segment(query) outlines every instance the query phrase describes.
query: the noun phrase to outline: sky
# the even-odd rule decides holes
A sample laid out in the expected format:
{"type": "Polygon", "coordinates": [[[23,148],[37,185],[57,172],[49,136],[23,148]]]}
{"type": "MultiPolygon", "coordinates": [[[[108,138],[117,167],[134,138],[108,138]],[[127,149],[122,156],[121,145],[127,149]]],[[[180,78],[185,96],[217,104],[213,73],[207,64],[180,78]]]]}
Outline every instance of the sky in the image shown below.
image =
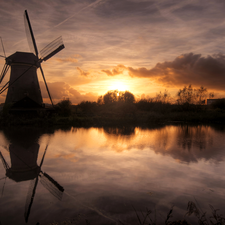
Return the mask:
{"type": "MultiPolygon", "coordinates": [[[[135,95],[136,99],[154,97],[161,91],[168,90],[174,97],[180,89],[191,84],[195,88],[202,86],[206,87],[209,92],[214,92],[217,98],[224,97],[225,71],[225,2],[221,0],[102,0],[40,0],[20,1],[12,0],[0,1],[0,35],[2,39],[7,57],[17,51],[30,52],[29,46],[26,37],[24,23],[24,10],[28,11],[29,16],[39,52],[49,43],[61,35],[66,48],[42,64],[42,66],[54,103],[69,98],[74,105],[84,101],[96,101],[99,96],[110,90],[129,91],[135,95]]],[[[45,103],[49,101],[39,69],[38,76],[45,103]]],[[[9,80],[10,71],[0,85],[1,86],[9,80]]],[[[4,64],[4,58],[0,56],[0,69],[4,64]]],[[[0,101],[4,103],[5,91],[0,97],[0,101]]],[[[2,47],[0,45],[0,55],[4,55],[2,47]]]]}

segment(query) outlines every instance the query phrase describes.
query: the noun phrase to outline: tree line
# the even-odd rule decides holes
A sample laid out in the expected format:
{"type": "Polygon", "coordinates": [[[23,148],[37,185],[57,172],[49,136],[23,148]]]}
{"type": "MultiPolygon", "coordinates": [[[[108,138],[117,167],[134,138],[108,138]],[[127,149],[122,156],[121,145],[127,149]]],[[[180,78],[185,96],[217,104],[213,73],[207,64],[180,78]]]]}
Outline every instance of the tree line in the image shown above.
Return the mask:
{"type": "MultiPolygon", "coordinates": [[[[128,91],[124,91],[112,90],[108,91],[105,95],[99,96],[96,102],[83,101],[76,106],[72,106],[71,100],[67,99],[60,102],[56,105],[57,112],[61,115],[70,115],[72,111],[81,112],[89,112],[110,111],[121,111],[133,112],[136,110],[149,111],[164,112],[177,111],[175,112],[188,111],[199,111],[203,110],[202,105],[204,105],[206,99],[214,97],[214,94],[210,92],[210,94],[206,88],[202,86],[196,89],[189,85],[190,86],[185,86],[177,92],[175,98],[172,98],[170,93],[166,90],[162,92],[157,93],[155,97],[151,98],[143,98],[136,101],[134,94],[128,91]]],[[[225,100],[222,99],[212,104],[211,108],[217,108],[225,110],[225,100]]]]}
{"type": "Polygon", "coordinates": [[[104,95],[99,97],[97,101],[98,104],[109,104],[115,102],[136,103],[140,101],[156,102],[167,103],[175,103],[179,105],[186,104],[196,104],[201,105],[205,104],[205,100],[209,98],[213,98],[214,97],[214,93],[210,92],[209,94],[208,89],[202,86],[200,88],[194,89],[191,84],[188,86],[184,86],[184,88],[179,90],[175,98],[175,102],[171,96],[167,89],[166,91],[157,93],[155,97],[146,99],[147,98],[142,98],[141,100],[137,101],[136,101],[134,96],[131,92],[127,91],[123,92],[124,91],[113,90],[109,91],[104,95]]]}

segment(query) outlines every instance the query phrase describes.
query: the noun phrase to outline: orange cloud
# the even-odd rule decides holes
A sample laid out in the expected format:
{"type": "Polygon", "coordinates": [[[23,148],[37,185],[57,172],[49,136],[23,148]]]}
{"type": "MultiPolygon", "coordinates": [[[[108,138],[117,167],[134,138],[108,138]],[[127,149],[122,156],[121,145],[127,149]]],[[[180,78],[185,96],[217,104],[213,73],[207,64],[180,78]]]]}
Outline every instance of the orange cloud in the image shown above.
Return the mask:
{"type": "MultiPolygon", "coordinates": [[[[98,95],[94,93],[90,92],[85,94],[82,94],[78,91],[72,87],[67,83],[63,82],[51,82],[53,83],[48,83],[48,85],[50,92],[54,102],[56,103],[62,100],[63,99],[67,99],[69,98],[73,104],[77,104],[83,101],[96,101],[98,97],[98,95]]],[[[45,101],[49,102],[49,98],[44,84],[41,80],[40,85],[41,89],[44,100],[45,101]]]]}
{"type": "Polygon", "coordinates": [[[61,59],[62,58],[57,58],[55,59],[59,62],[69,62],[76,63],[79,61],[75,58],[69,57],[71,58],[67,58],[61,59]]]}
{"type": "Polygon", "coordinates": [[[87,76],[91,73],[87,72],[84,72],[81,68],[77,67],[77,69],[79,72],[81,76],[87,76]]]}
{"type": "Polygon", "coordinates": [[[122,73],[124,72],[122,71],[126,70],[126,67],[124,65],[120,64],[121,65],[118,65],[114,68],[111,70],[100,70],[105,73],[109,76],[113,76],[118,75],[122,73]]]}

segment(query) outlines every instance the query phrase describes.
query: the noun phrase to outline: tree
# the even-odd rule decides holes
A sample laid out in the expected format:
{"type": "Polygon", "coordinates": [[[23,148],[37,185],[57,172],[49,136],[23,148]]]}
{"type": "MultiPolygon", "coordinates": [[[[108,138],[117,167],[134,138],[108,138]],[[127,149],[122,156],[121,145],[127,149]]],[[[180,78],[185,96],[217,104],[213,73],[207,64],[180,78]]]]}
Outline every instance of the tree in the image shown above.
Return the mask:
{"type": "Polygon", "coordinates": [[[135,102],[135,98],[133,94],[130,92],[128,91],[122,92],[123,91],[119,92],[118,101],[128,103],[133,103],[135,102]]]}
{"type": "Polygon", "coordinates": [[[198,104],[200,105],[205,104],[205,100],[208,98],[213,98],[214,96],[214,94],[212,93],[208,93],[207,88],[206,88],[202,86],[201,87],[197,89],[193,89],[191,85],[191,84],[187,87],[185,86],[182,90],[180,89],[177,95],[178,97],[177,102],[178,100],[178,104],[186,104],[184,103],[193,104],[198,104]]]}
{"type": "Polygon", "coordinates": [[[205,99],[206,99],[208,95],[207,90],[205,87],[201,86],[200,88],[196,90],[196,103],[200,105],[205,104],[205,99]]]}
{"type": "Polygon", "coordinates": [[[60,116],[70,116],[72,112],[72,104],[70,100],[68,99],[63,99],[65,100],[61,100],[58,104],[57,102],[56,109],[57,111],[60,116]]]}
{"type": "Polygon", "coordinates": [[[114,102],[116,102],[118,98],[118,94],[117,96],[118,92],[118,90],[113,90],[115,91],[110,90],[112,91],[108,91],[103,97],[104,103],[107,104],[114,102]]]}
{"type": "Polygon", "coordinates": [[[177,95],[178,97],[177,101],[179,105],[180,104],[184,104],[186,103],[190,104],[194,104],[196,99],[196,97],[194,89],[193,89],[191,84],[187,87],[185,86],[184,88],[179,90],[177,95]]]}
{"type": "Polygon", "coordinates": [[[97,103],[98,105],[102,105],[103,103],[103,96],[102,95],[98,97],[97,103]]]}
{"type": "MultiPolygon", "coordinates": [[[[113,90],[115,91],[108,91],[103,97],[104,103],[106,104],[114,102],[118,102],[133,103],[135,102],[135,98],[133,94],[131,92],[127,91],[123,92],[123,91],[113,90]]],[[[99,100],[100,102],[100,98],[99,96],[99,100]]]]}
{"type": "Polygon", "coordinates": [[[170,94],[168,91],[168,90],[165,89],[164,93],[163,93],[160,91],[157,95],[156,93],[155,101],[158,102],[168,103],[170,100],[171,99],[170,94]]]}

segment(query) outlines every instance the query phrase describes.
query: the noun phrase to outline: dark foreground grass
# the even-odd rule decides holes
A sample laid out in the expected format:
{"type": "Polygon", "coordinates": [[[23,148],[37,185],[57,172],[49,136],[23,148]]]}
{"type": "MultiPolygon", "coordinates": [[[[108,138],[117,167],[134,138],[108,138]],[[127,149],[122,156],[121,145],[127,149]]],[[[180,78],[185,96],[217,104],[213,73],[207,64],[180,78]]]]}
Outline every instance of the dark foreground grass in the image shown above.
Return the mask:
{"type": "MultiPolygon", "coordinates": [[[[213,205],[209,205],[209,206],[211,210],[211,214],[209,215],[208,216],[206,212],[202,212],[196,205],[193,201],[189,201],[187,207],[187,211],[183,218],[180,220],[173,220],[172,217],[173,219],[174,206],[172,206],[168,213],[163,218],[165,222],[163,223],[157,223],[157,221],[153,218],[157,218],[152,214],[157,213],[147,209],[144,211],[139,211],[138,213],[134,206],[132,206],[136,219],[137,220],[132,223],[132,225],[156,225],[160,224],[171,225],[192,225],[187,221],[189,216],[195,216],[195,220],[194,224],[205,225],[224,225],[225,223],[225,218],[223,215],[219,214],[219,209],[214,209],[213,205]]],[[[75,219],[69,219],[65,220],[62,222],[55,222],[55,221],[47,225],[61,225],[78,224],[82,224],[91,225],[91,223],[88,219],[84,219],[84,221],[78,220],[77,218],[75,219]]],[[[120,225],[131,225],[131,224],[123,222],[119,220],[118,220],[117,224],[120,225]]],[[[95,223],[96,225],[96,220],[95,223]]]]}
{"type": "Polygon", "coordinates": [[[0,126],[20,125],[51,126],[58,125],[83,126],[99,126],[122,125],[131,125],[138,126],[156,124],[181,123],[199,123],[208,124],[212,123],[219,124],[225,124],[225,110],[207,110],[198,112],[192,111],[172,111],[168,112],[148,111],[144,111],[138,110],[134,112],[123,112],[107,111],[91,113],[72,113],[68,116],[62,116],[55,113],[50,115],[46,114],[22,114],[18,115],[14,114],[0,115],[0,126]]]}
{"type": "Polygon", "coordinates": [[[0,112],[0,126],[20,125],[51,126],[57,125],[83,126],[94,126],[127,125],[139,126],[155,124],[164,124],[177,122],[184,123],[200,123],[211,124],[209,123],[225,124],[225,108],[220,106],[214,107],[203,105],[186,104],[180,105],[173,105],[168,103],[156,102],[144,102],[133,103],[115,102],[108,104],[104,104],[100,105],[95,102],[91,103],[87,102],[76,106],[71,104],[66,100],[61,102],[66,104],[57,104],[52,110],[44,109],[35,110],[13,111],[6,107],[0,112]]]}

